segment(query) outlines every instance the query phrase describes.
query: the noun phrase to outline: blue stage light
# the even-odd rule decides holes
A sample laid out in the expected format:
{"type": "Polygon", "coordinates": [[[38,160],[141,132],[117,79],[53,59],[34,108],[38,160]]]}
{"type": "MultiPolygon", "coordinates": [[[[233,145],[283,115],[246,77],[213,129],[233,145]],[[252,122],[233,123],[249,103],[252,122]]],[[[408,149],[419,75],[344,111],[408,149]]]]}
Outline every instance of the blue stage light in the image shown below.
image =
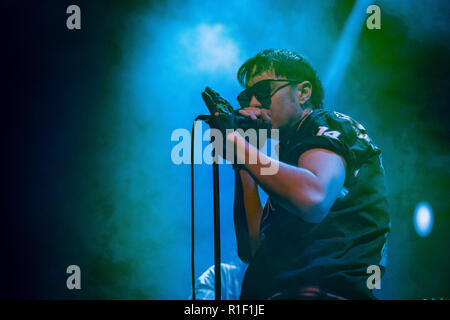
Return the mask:
{"type": "Polygon", "coordinates": [[[414,214],[414,224],[417,234],[422,237],[425,237],[429,235],[432,229],[433,225],[433,213],[431,207],[428,203],[424,202],[420,202],[416,207],[414,214]]]}
{"type": "Polygon", "coordinates": [[[364,25],[366,17],[367,19],[366,8],[373,2],[370,0],[358,0],[355,4],[349,17],[346,22],[344,29],[332,57],[326,74],[324,78],[324,88],[326,93],[325,102],[326,105],[334,103],[335,96],[339,91],[339,85],[344,77],[345,73],[350,62],[358,41],[359,35],[364,25]]]}

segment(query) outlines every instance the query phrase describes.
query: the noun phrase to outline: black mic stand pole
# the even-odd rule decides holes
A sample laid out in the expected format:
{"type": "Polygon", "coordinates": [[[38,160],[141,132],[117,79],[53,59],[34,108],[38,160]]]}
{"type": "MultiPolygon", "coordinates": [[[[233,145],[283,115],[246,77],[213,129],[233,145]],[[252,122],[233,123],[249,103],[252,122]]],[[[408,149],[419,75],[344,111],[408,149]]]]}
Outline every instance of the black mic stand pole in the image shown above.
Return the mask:
{"type": "Polygon", "coordinates": [[[214,206],[214,252],[215,274],[215,300],[221,300],[221,263],[220,240],[220,213],[219,190],[219,167],[217,162],[218,160],[215,156],[216,151],[214,148],[213,175],[213,184],[214,206]]]}

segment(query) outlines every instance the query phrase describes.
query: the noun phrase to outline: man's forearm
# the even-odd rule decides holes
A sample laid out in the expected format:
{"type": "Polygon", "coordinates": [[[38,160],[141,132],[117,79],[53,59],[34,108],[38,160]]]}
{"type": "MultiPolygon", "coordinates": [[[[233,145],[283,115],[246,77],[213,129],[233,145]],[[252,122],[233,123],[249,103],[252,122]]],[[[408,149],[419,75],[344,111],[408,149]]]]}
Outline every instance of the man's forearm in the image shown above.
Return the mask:
{"type": "Polygon", "coordinates": [[[250,173],[271,197],[276,200],[287,209],[302,216],[309,213],[312,210],[323,200],[323,192],[316,176],[311,171],[301,168],[289,165],[272,158],[260,152],[254,147],[246,142],[244,138],[238,134],[229,134],[226,139],[235,140],[237,157],[243,162],[243,155],[247,159],[257,159],[256,163],[250,163],[246,161],[245,166],[250,173]],[[264,174],[264,168],[277,167],[277,172],[273,174],[264,174]]]}

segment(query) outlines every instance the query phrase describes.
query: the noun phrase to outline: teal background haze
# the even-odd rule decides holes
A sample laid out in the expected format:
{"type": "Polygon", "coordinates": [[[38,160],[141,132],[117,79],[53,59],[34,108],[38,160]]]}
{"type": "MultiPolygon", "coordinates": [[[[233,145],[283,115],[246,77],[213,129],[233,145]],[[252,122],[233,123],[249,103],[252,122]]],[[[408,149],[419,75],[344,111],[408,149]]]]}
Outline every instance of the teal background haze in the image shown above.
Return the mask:
{"type": "MultiPolygon", "coordinates": [[[[214,88],[237,107],[236,95],[242,90],[235,75],[241,64],[261,50],[269,48],[285,48],[304,54],[324,79],[355,1],[221,1],[81,1],[82,30],[69,32],[65,28],[65,9],[71,2],[35,5],[47,17],[42,24],[42,32],[27,48],[37,48],[32,65],[38,70],[29,87],[41,82],[41,90],[30,93],[35,99],[25,100],[33,130],[25,129],[32,142],[22,153],[26,198],[22,220],[13,220],[24,225],[22,241],[26,263],[18,262],[24,273],[32,273],[33,290],[16,291],[15,296],[67,299],[188,299],[190,294],[190,165],[175,165],[171,159],[171,150],[179,141],[170,141],[174,130],[182,128],[190,131],[195,116],[207,113],[200,92],[207,86],[214,88]],[[82,271],[82,290],[67,291],[65,269],[72,264],[79,265],[82,271]]],[[[387,269],[377,296],[382,299],[419,299],[435,297],[450,298],[449,219],[448,191],[449,187],[448,101],[449,77],[449,4],[445,1],[401,1],[374,1],[381,9],[381,30],[369,30],[363,25],[341,82],[331,82],[335,95],[330,99],[325,88],[326,107],[347,114],[363,124],[371,137],[382,150],[391,207],[392,232],[389,239],[387,269]],[[434,227],[429,237],[421,238],[414,232],[413,217],[415,206],[422,201],[429,202],[434,212],[434,227]]],[[[208,164],[195,165],[196,241],[196,277],[213,264],[213,217],[212,168],[208,164]]],[[[222,261],[236,260],[236,243],[232,218],[234,178],[230,164],[220,167],[222,261]]]]}

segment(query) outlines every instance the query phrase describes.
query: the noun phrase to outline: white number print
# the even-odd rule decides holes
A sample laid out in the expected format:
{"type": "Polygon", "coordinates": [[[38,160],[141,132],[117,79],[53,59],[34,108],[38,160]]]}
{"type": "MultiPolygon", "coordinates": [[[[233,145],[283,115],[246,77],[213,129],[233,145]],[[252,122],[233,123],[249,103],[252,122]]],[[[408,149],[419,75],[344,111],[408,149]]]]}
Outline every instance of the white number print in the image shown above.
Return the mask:
{"type": "Polygon", "coordinates": [[[338,138],[341,133],[337,131],[326,131],[330,128],[324,126],[320,126],[318,131],[316,135],[317,136],[323,136],[321,135],[327,136],[334,139],[338,139],[338,138]]]}

